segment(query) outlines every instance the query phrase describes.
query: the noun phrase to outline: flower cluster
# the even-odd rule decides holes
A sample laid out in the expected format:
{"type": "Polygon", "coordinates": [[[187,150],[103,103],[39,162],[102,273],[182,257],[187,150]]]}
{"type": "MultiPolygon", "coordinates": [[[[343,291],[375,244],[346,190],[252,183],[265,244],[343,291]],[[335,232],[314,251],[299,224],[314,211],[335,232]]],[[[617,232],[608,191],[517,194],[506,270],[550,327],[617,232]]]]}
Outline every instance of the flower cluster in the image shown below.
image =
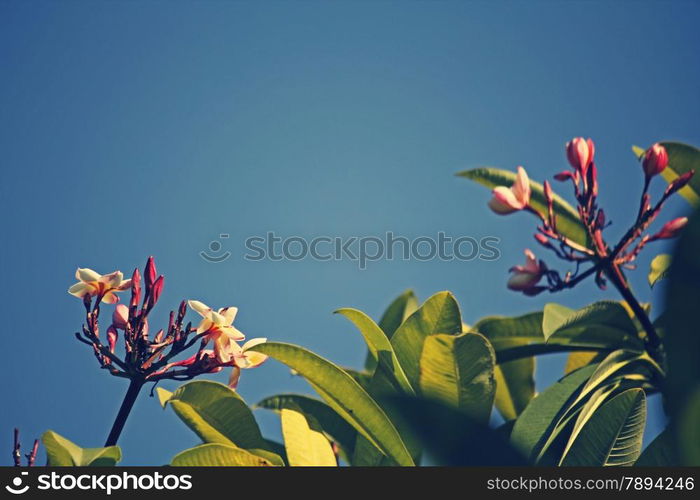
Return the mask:
{"type": "Polygon", "coordinates": [[[555,206],[555,195],[549,182],[545,181],[540,189],[547,209],[538,211],[531,203],[532,189],[527,173],[523,167],[518,167],[515,182],[511,187],[503,186],[495,187],[488,205],[496,214],[503,215],[523,210],[533,214],[541,221],[534,238],[540,245],[554,252],[558,258],[574,264],[576,270],[567,272],[563,277],[558,271],[548,268],[542,260],[538,260],[530,249],[526,250],[526,265],[512,267],[508,288],[530,295],[536,295],[546,290],[552,292],[572,287],[587,277],[593,275],[599,287],[605,289],[608,278],[613,280],[618,288],[627,286],[622,268],[633,269],[635,260],[645,245],[651,242],[676,237],[688,221],[684,216],[667,222],[656,234],[645,234],[660,212],[667,199],[687,184],[693,176],[693,170],[680,176],[670,183],[659,201],[653,207],[648,190],[651,180],[667,167],[669,159],[666,149],[660,144],[653,144],[641,158],[644,177],[644,186],[636,219],[622,238],[614,245],[608,245],[603,236],[603,231],[608,225],[604,210],[598,207],[598,191],[597,168],[595,160],[595,146],[592,140],[577,137],[566,144],[566,155],[571,168],[553,176],[557,181],[571,182],[576,201],[579,220],[586,233],[586,244],[574,241],[558,230],[555,206]],[[580,266],[588,261],[593,266],[580,273],[580,266]],[[540,283],[546,278],[546,284],[540,283]]]}
{"type": "Polygon", "coordinates": [[[120,270],[103,276],[91,269],[81,268],[76,271],[76,278],[80,281],[69,288],[69,293],[82,299],[86,312],[86,320],[81,332],[75,333],[78,340],[91,346],[99,364],[113,375],[143,382],[156,382],[163,379],[188,380],[201,374],[218,372],[227,367],[233,367],[229,383],[232,388],[236,388],[240,375],[240,369],[256,367],[266,360],[266,356],[248,350],[267,340],[262,338],[251,340],[241,346],[236,342],[244,340],[244,335],[232,325],[238,308],[228,307],[215,311],[199,301],[182,301],[176,311],[171,311],[167,328],[158,330],[154,336],[150,337],[148,318],[163,292],[164,277],[157,275],[154,259],[150,257],[147,261],[143,277],[136,268],[130,280],[124,280],[120,270]],[[99,321],[101,303],[115,304],[111,323],[105,333],[106,345],[101,337],[99,321]],[[184,323],[188,305],[203,318],[198,327],[193,330],[191,322],[184,323]],[[187,358],[179,361],[171,360],[198,344],[197,352],[187,358]],[[119,304],[118,292],[131,291],[129,305],[119,304]],[[120,336],[124,345],[124,356],[120,357],[115,352],[120,336]],[[206,347],[213,343],[213,350],[206,347]]]}

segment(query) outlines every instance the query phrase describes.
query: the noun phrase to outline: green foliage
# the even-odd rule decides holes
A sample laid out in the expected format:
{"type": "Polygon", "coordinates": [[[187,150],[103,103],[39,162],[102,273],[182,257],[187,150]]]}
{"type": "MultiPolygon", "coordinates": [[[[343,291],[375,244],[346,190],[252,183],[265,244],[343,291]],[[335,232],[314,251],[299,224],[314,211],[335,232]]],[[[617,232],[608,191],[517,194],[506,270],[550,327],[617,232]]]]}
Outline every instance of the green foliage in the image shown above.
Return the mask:
{"type": "Polygon", "coordinates": [[[459,335],[435,334],[426,338],[420,360],[420,391],[424,397],[441,401],[471,416],[474,420],[484,423],[488,422],[494,398],[495,388],[494,374],[495,354],[485,337],[476,333],[464,333],[459,335]]]}
{"type": "Polygon", "coordinates": [[[352,457],[358,432],[347,422],[338,415],[332,408],[322,401],[304,395],[288,394],[283,394],[263,399],[255,406],[279,412],[284,409],[294,410],[304,415],[310,426],[316,430],[321,431],[337,442],[347,457],[352,457]]]}
{"type": "Polygon", "coordinates": [[[220,443],[246,449],[264,448],[265,444],[257,423],[250,409],[242,398],[234,391],[222,384],[210,381],[199,380],[187,383],[174,392],[166,402],[171,406],[180,419],[206,443],[220,443]]]}
{"type": "Polygon", "coordinates": [[[403,397],[397,397],[387,401],[409,430],[428,452],[431,464],[452,466],[525,465],[525,460],[521,454],[509,444],[502,434],[475,420],[452,406],[431,400],[403,397]]]}
{"type": "Polygon", "coordinates": [[[515,422],[511,435],[511,443],[532,461],[536,460],[551,434],[555,430],[560,417],[567,409],[567,405],[584,385],[597,367],[593,365],[576,371],[566,376],[533,399],[515,422]]]}
{"type": "Polygon", "coordinates": [[[561,464],[567,466],[610,466],[633,465],[641,453],[643,431],[646,419],[646,401],[643,389],[629,389],[617,395],[602,405],[588,420],[562,460],[561,464]]]}
{"type": "Polygon", "coordinates": [[[306,379],[325,401],[340,415],[367,439],[388,457],[400,465],[414,465],[413,460],[395,427],[381,408],[353,378],[337,366],[321,357],[303,348],[289,344],[268,342],[255,347],[256,351],[266,354],[290,367],[306,379]]]}
{"type": "Polygon", "coordinates": [[[561,305],[550,303],[545,306],[542,326],[543,334],[547,343],[556,344],[572,345],[605,349],[624,348],[637,351],[643,351],[643,345],[637,334],[637,328],[625,308],[620,302],[612,301],[600,301],[579,310],[574,310],[561,305]]]}
{"type": "Polygon", "coordinates": [[[667,278],[671,263],[671,256],[667,254],[659,254],[651,261],[650,268],[648,275],[648,281],[650,286],[653,287],[658,282],[667,278]]]}
{"type": "Polygon", "coordinates": [[[635,464],[637,466],[676,466],[680,465],[680,461],[674,435],[668,427],[662,432],[648,445],[635,464]]]}
{"type": "Polygon", "coordinates": [[[218,443],[207,443],[181,452],[172,459],[170,465],[175,466],[271,466],[274,464],[264,458],[251,453],[235,446],[218,443]]]}
{"type": "Polygon", "coordinates": [[[312,428],[304,414],[287,408],[280,409],[282,429],[289,466],[337,466],[335,455],[329,442],[321,431],[312,428]]]}
{"type": "Polygon", "coordinates": [[[69,440],[61,436],[53,431],[49,430],[44,433],[41,438],[43,444],[46,450],[48,466],[114,466],[122,459],[121,450],[118,446],[113,446],[101,448],[82,448],[69,440]]]}
{"type": "Polygon", "coordinates": [[[419,386],[419,373],[420,359],[426,338],[430,335],[441,333],[446,334],[459,334],[462,330],[461,315],[457,301],[450,292],[439,292],[431,297],[398,328],[391,339],[391,343],[411,385],[414,388],[419,386]]]}
{"type": "Polygon", "coordinates": [[[667,309],[664,315],[665,331],[664,342],[667,354],[668,374],[666,385],[667,406],[674,424],[675,437],[681,448],[681,458],[684,465],[700,465],[700,435],[697,424],[700,419],[700,364],[697,359],[700,352],[700,338],[697,327],[696,309],[700,303],[700,260],[698,252],[700,245],[700,212],[696,211],[691,217],[676,248],[671,267],[666,301],[667,309]]]}
{"type": "MultiPolygon", "coordinates": [[[[573,241],[587,247],[589,239],[586,231],[579,219],[578,214],[574,208],[562,198],[554,194],[554,211],[557,217],[557,227],[559,231],[573,241]]],[[[483,167],[460,172],[456,175],[478,182],[488,188],[493,188],[497,186],[505,186],[510,187],[515,182],[516,174],[510,171],[494,168],[483,167]]],[[[547,211],[542,184],[530,180],[531,194],[530,204],[542,215],[546,215],[547,211]]]]}
{"type": "Polygon", "coordinates": [[[364,337],[368,347],[370,357],[374,360],[370,365],[375,367],[379,366],[385,373],[389,374],[389,380],[396,383],[402,390],[409,394],[413,394],[413,390],[400,364],[389,339],[385,333],[372,319],[362,312],[355,309],[346,308],[335,311],[344,316],[354,323],[364,337]]]}

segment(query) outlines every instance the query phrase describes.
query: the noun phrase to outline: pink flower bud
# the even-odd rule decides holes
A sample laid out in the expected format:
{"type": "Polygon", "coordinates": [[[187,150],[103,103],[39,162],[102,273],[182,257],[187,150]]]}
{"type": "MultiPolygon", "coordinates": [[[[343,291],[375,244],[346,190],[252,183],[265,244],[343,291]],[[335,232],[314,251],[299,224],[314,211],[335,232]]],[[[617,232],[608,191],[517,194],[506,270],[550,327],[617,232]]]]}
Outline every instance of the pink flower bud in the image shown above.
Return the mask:
{"type": "Polygon", "coordinates": [[[159,299],[163,289],[164,281],[164,276],[160,275],[153,284],[151,292],[151,304],[154,305],[159,299]]]}
{"type": "Polygon", "coordinates": [[[651,241],[662,239],[668,239],[676,237],[680,232],[688,223],[688,217],[679,217],[668,222],[662,226],[660,231],[650,238],[650,242],[651,241]]]}
{"type": "Polygon", "coordinates": [[[129,308],[122,304],[118,304],[115,308],[113,313],[112,318],[113,327],[124,330],[126,328],[129,317],[129,308]]]}
{"type": "Polygon", "coordinates": [[[644,156],[642,164],[646,176],[650,178],[662,172],[668,164],[668,154],[665,148],[661,144],[656,143],[647,150],[644,156]]]}
{"type": "Polygon", "coordinates": [[[145,282],[146,286],[146,290],[149,291],[153,285],[156,279],[157,274],[153,256],[150,256],[147,261],[144,273],[145,282]]]}
{"type": "Polygon", "coordinates": [[[547,237],[540,233],[535,233],[534,237],[538,243],[547,248],[552,247],[551,243],[547,237]]]}
{"type": "Polygon", "coordinates": [[[114,325],[113,325],[108,328],[107,332],[107,336],[109,348],[110,352],[114,353],[118,337],[118,333],[114,325]]]}
{"type": "Polygon", "coordinates": [[[543,185],[544,195],[546,201],[548,205],[553,203],[553,194],[550,183],[546,180],[545,180],[543,185]]]}
{"type": "Polygon", "coordinates": [[[530,201],[531,191],[529,180],[527,173],[523,167],[518,167],[516,179],[514,183],[510,188],[502,186],[495,187],[493,191],[493,196],[488,205],[494,212],[500,215],[506,215],[523,209],[527,207],[530,201]]]}
{"type": "Polygon", "coordinates": [[[160,329],[154,338],[154,343],[159,344],[163,339],[164,333],[163,329],[160,329]]]}
{"type": "Polygon", "coordinates": [[[141,276],[137,267],[132,274],[131,283],[131,294],[130,307],[136,307],[140,301],[141,297],[141,276]]]}
{"type": "Polygon", "coordinates": [[[594,143],[590,138],[586,140],[581,137],[576,137],[566,144],[566,150],[568,161],[575,170],[580,173],[581,177],[586,178],[587,171],[594,158],[594,143]]]}
{"type": "Polygon", "coordinates": [[[695,170],[690,170],[673,180],[668,186],[665,194],[669,195],[672,194],[686,186],[690,181],[694,175],[695,170]]]}
{"type": "Polygon", "coordinates": [[[509,271],[513,274],[506,285],[509,289],[517,291],[525,291],[534,288],[543,276],[546,269],[541,262],[537,260],[534,254],[529,249],[525,250],[526,260],[526,264],[522,266],[514,266],[509,271]]]}

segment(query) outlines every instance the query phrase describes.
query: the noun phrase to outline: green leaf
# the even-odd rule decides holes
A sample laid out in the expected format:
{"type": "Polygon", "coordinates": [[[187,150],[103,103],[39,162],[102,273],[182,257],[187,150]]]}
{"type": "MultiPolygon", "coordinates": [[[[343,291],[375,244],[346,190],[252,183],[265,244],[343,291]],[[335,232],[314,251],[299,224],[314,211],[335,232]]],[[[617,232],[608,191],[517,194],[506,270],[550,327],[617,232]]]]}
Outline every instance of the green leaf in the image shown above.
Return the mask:
{"type": "Polygon", "coordinates": [[[688,224],[681,235],[674,254],[670,272],[665,303],[666,310],[663,316],[664,330],[664,344],[667,355],[668,374],[665,387],[665,392],[667,407],[671,416],[675,437],[681,448],[681,457],[684,465],[700,465],[700,437],[697,423],[700,419],[700,364],[697,357],[700,352],[700,335],[698,335],[698,306],[700,299],[700,210],[696,210],[689,219],[688,224]]]}
{"type": "Polygon", "coordinates": [[[248,467],[273,466],[273,464],[264,458],[237,447],[219,443],[209,443],[197,446],[179,453],[171,461],[171,465],[189,467],[198,466],[243,466],[248,467]]]}
{"type": "Polygon", "coordinates": [[[663,467],[680,466],[680,461],[678,451],[673,433],[670,429],[666,428],[646,447],[635,464],[635,466],[648,466],[663,467]]]}
{"type": "MultiPolygon", "coordinates": [[[[700,171],[700,150],[695,147],[685,144],[677,142],[661,142],[661,145],[665,147],[669,156],[669,162],[667,167],[662,171],[661,175],[667,182],[671,182],[681,175],[691,170],[700,171]]],[[[678,192],[694,207],[700,206],[700,175],[694,175],[688,185],[678,192]]],[[[636,156],[640,159],[644,156],[645,150],[633,145],[633,150],[636,156]]]]}
{"type": "Polygon", "coordinates": [[[590,364],[601,362],[607,354],[596,351],[577,351],[575,352],[571,352],[568,356],[564,371],[565,375],[590,364]]]}
{"type": "Polygon", "coordinates": [[[286,452],[290,466],[337,466],[336,458],[329,442],[323,433],[311,428],[304,414],[290,409],[282,408],[280,414],[286,452]]]}
{"type": "Polygon", "coordinates": [[[403,369],[400,364],[389,339],[382,329],[368,316],[362,312],[355,309],[345,308],[335,311],[351,321],[360,331],[364,337],[368,347],[371,356],[375,361],[374,366],[381,364],[390,378],[397,383],[402,390],[408,394],[414,394],[414,391],[406,376],[403,369]]]}
{"type": "Polygon", "coordinates": [[[494,398],[495,386],[494,376],[495,354],[484,336],[474,333],[466,333],[458,335],[439,334],[427,336],[420,360],[420,384],[421,394],[425,397],[441,401],[469,415],[477,421],[484,423],[488,422],[494,398]]]}
{"type": "Polygon", "coordinates": [[[550,303],[544,307],[543,332],[547,343],[611,349],[624,348],[642,352],[644,348],[642,341],[638,338],[636,327],[625,308],[620,302],[612,301],[600,301],[578,310],[574,310],[561,305],[550,303]]]}
{"type": "Polygon", "coordinates": [[[431,297],[398,328],[392,338],[391,343],[398,359],[412,387],[419,387],[419,365],[425,339],[430,335],[439,333],[450,334],[459,334],[462,330],[461,314],[457,302],[452,294],[448,292],[439,292],[431,297]]]}
{"type": "Polygon", "coordinates": [[[46,450],[48,466],[113,466],[120,461],[122,457],[120,448],[117,446],[112,446],[101,448],[82,448],[69,440],[61,436],[53,431],[49,430],[44,433],[41,438],[43,444],[46,450]]]}
{"type": "Polygon", "coordinates": [[[558,421],[558,416],[568,408],[567,403],[575,396],[595,370],[596,366],[592,365],[576,371],[566,376],[535,397],[531,401],[516,421],[511,436],[511,441],[515,447],[534,461],[558,421]]]}
{"type": "Polygon", "coordinates": [[[182,421],[206,443],[217,443],[234,446],[245,449],[265,449],[265,443],[251,410],[237,393],[225,385],[211,381],[200,380],[187,383],[177,389],[167,401],[182,421]]]}
{"type": "Polygon", "coordinates": [[[160,387],[156,387],[156,391],[159,402],[163,408],[166,408],[167,403],[170,398],[171,398],[173,393],[172,392],[167,390],[160,387]]]}
{"type": "Polygon", "coordinates": [[[648,274],[648,280],[650,287],[654,287],[657,282],[667,278],[669,269],[671,264],[671,256],[667,254],[659,254],[651,261],[650,270],[648,274]]]}
{"type": "Polygon", "coordinates": [[[542,343],[546,341],[542,330],[543,312],[535,312],[516,317],[492,316],[481,319],[471,328],[471,331],[480,333],[486,337],[497,351],[504,347],[507,348],[512,347],[515,340],[524,343],[542,343]]]}
{"type": "Polygon", "coordinates": [[[393,424],[381,408],[351,376],[329,361],[301,347],[283,343],[268,342],[257,346],[253,350],[268,355],[295,370],[309,382],[324,400],[343,418],[387,455],[401,465],[414,465],[411,456],[393,424]]]}
{"type": "Polygon", "coordinates": [[[689,391],[689,397],[678,420],[678,435],[680,439],[681,454],[683,465],[694,466],[700,466],[700,426],[697,425],[700,420],[700,385],[697,385],[695,389],[689,391]]]}
{"type": "MultiPolygon", "coordinates": [[[[554,194],[554,211],[557,217],[557,229],[563,234],[575,242],[588,247],[588,236],[585,228],[580,221],[577,211],[559,195],[554,194]]],[[[484,167],[460,172],[456,175],[478,182],[488,188],[493,188],[497,186],[512,186],[516,178],[516,173],[501,169],[484,167]]],[[[542,185],[531,180],[530,185],[532,193],[530,203],[534,209],[544,216],[548,213],[542,185]]]]}
{"type": "Polygon", "coordinates": [[[469,416],[452,407],[433,400],[398,396],[387,400],[387,406],[392,407],[395,414],[400,415],[403,426],[409,429],[426,450],[431,460],[431,465],[464,466],[506,466],[525,465],[525,461],[521,454],[510,445],[500,432],[475,421],[469,416]]]}
{"type": "Polygon", "coordinates": [[[643,389],[629,389],[615,396],[603,405],[595,412],[584,426],[568,452],[562,461],[562,465],[569,466],[618,466],[633,465],[639,456],[641,451],[643,434],[646,418],[646,401],[643,389]]]}
{"type": "Polygon", "coordinates": [[[412,290],[406,290],[390,304],[382,316],[379,322],[379,326],[384,332],[389,340],[402,323],[414,312],[418,309],[418,304],[416,296],[412,290]]]}
{"type": "Polygon", "coordinates": [[[278,411],[289,409],[297,411],[305,415],[310,422],[316,422],[319,427],[315,430],[321,430],[330,436],[338,443],[348,456],[352,456],[357,435],[357,431],[324,402],[305,395],[287,394],[281,394],[266,398],[258,403],[257,407],[278,411]]]}
{"type": "MultiPolygon", "coordinates": [[[[530,356],[515,360],[497,364],[494,373],[496,383],[495,404],[500,413],[505,420],[512,420],[522,413],[535,394],[535,386],[534,375],[536,362],[534,357],[530,356]]],[[[509,347],[523,346],[527,344],[515,340],[509,347]]]]}

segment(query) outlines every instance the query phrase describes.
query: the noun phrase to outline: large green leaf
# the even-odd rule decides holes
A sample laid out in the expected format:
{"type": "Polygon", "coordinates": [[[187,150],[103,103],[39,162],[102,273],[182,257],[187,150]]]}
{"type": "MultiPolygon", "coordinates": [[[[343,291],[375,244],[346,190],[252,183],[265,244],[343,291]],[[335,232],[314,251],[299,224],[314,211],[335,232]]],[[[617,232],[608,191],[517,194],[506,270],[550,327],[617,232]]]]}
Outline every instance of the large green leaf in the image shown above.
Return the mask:
{"type": "Polygon", "coordinates": [[[183,422],[206,443],[219,443],[234,446],[245,449],[260,449],[265,448],[265,443],[251,410],[237,393],[225,385],[211,381],[200,380],[187,383],[176,390],[165,403],[170,405],[183,422]]]}
{"type": "Polygon", "coordinates": [[[301,347],[284,343],[268,342],[254,347],[255,351],[266,354],[290,367],[304,377],[327,403],[341,416],[389,457],[401,465],[415,465],[412,458],[394,425],[381,408],[351,376],[329,361],[301,347]]]}
{"type": "Polygon", "coordinates": [[[596,366],[591,364],[566,376],[535,397],[531,401],[516,421],[511,434],[511,441],[521,452],[534,461],[550,434],[555,428],[561,414],[568,408],[567,404],[571,401],[595,370],[596,366]]]}
{"type": "Polygon", "coordinates": [[[643,389],[629,389],[615,396],[604,404],[595,412],[584,426],[562,461],[562,465],[569,466],[616,466],[633,465],[639,456],[641,451],[644,428],[646,420],[646,401],[643,389]]]}
{"type": "MultiPolygon", "coordinates": [[[[502,363],[496,365],[494,373],[496,384],[495,405],[504,419],[509,420],[515,419],[526,407],[535,394],[535,385],[534,376],[536,360],[531,356],[502,363]]],[[[514,342],[510,347],[515,347],[520,343],[514,342]]]]}
{"type": "Polygon", "coordinates": [[[525,465],[525,459],[508,442],[499,431],[491,429],[487,426],[477,422],[467,415],[452,407],[433,400],[412,398],[400,396],[388,399],[387,403],[401,419],[403,426],[409,429],[426,450],[431,465],[466,466],[506,466],[525,465]]]}
{"type": "Polygon", "coordinates": [[[171,461],[172,466],[196,467],[205,466],[241,466],[248,467],[273,466],[274,464],[262,457],[240,448],[230,445],[218,443],[206,443],[181,452],[174,457],[171,461]]]}
{"type": "Polygon", "coordinates": [[[448,292],[439,292],[431,297],[398,328],[392,338],[391,343],[398,359],[412,387],[419,387],[419,365],[425,339],[430,335],[439,333],[450,334],[459,334],[462,330],[461,314],[457,302],[452,294],[448,292]]]}
{"type": "Polygon", "coordinates": [[[634,466],[663,466],[668,467],[680,465],[678,450],[673,432],[667,427],[645,448],[636,462],[634,466]]]}
{"type": "Polygon", "coordinates": [[[491,342],[495,350],[500,350],[502,342],[507,347],[511,347],[514,341],[519,341],[525,343],[543,343],[545,339],[542,329],[543,313],[539,311],[516,317],[492,316],[481,319],[469,331],[481,333],[491,342]]]}
{"type": "Polygon", "coordinates": [[[266,398],[258,403],[257,407],[278,411],[289,409],[297,411],[305,415],[311,426],[316,422],[321,430],[327,434],[338,443],[348,456],[352,456],[357,435],[357,431],[324,402],[305,395],[289,394],[281,394],[266,398]]]}
{"type": "Polygon", "coordinates": [[[303,413],[284,408],[280,412],[282,430],[289,466],[337,466],[337,460],[329,442],[322,432],[312,428],[303,413]]]}
{"type": "Polygon", "coordinates": [[[700,418],[700,336],[698,332],[698,304],[700,304],[700,251],[700,210],[696,210],[690,218],[673,255],[666,298],[666,310],[663,317],[664,329],[664,343],[667,355],[668,374],[665,386],[667,407],[674,423],[673,427],[677,441],[682,448],[683,465],[700,465],[700,439],[697,422],[700,418]],[[694,440],[687,434],[693,432],[694,440]]]}
{"type": "MultiPolygon", "coordinates": [[[[663,142],[661,143],[666,149],[669,156],[669,162],[667,167],[662,171],[661,175],[667,182],[671,182],[681,175],[693,169],[698,173],[693,177],[687,186],[678,192],[694,207],[700,206],[700,150],[692,146],[677,142],[663,142]]],[[[633,150],[636,156],[641,159],[646,150],[633,145],[633,150]]]]}
{"type": "MultiPolygon", "coordinates": [[[[557,217],[557,229],[563,234],[575,242],[588,247],[588,234],[579,219],[578,214],[574,208],[560,196],[554,194],[554,211],[557,217]]],[[[516,178],[516,173],[502,169],[483,167],[460,172],[456,175],[478,182],[488,188],[493,188],[497,186],[512,186],[516,178]]],[[[532,193],[530,203],[534,209],[544,216],[548,213],[542,185],[531,180],[530,185],[532,193]]]]}
{"type": "MultiPolygon", "coordinates": [[[[409,289],[405,291],[395,299],[390,304],[383,314],[378,324],[385,334],[390,339],[401,324],[407,318],[418,308],[418,304],[417,299],[413,291],[409,289]]],[[[375,369],[377,360],[368,352],[365,364],[365,369],[372,371],[375,369]]]]}
{"type": "Polygon", "coordinates": [[[420,393],[425,397],[438,400],[467,414],[479,422],[488,423],[494,398],[495,386],[494,375],[495,355],[487,339],[478,333],[465,333],[458,335],[439,334],[427,336],[420,360],[420,393]]]}
{"type": "Polygon", "coordinates": [[[406,290],[390,304],[382,316],[379,322],[379,326],[385,333],[388,338],[391,338],[400,325],[414,312],[418,309],[418,304],[416,296],[412,290],[406,290]]]}
{"type": "Polygon", "coordinates": [[[612,301],[600,301],[578,310],[574,310],[558,304],[550,303],[545,306],[542,328],[547,343],[583,346],[588,346],[607,349],[614,349],[625,348],[637,351],[643,351],[643,343],[637,334],[637,329],[626,309],[620,302],[612,301]]]}
{"type": "Polygon", "coordinates": [[[658,282],[667,278],[669,269],[671,264],[671,256],[667,254],[659,254],[651,261],[650,268],[648,275],[648,281],[650,286],[653,287],[658,282]]]}
{"type": "Polygon", "coordinates": [[[53,431],[49,430],[44,433],[41,438],[43,444],[46,450],[48,466],[113,466],[120,461],[122,457],[120,448],[117,446],[112,446],[100,448],[82,448],[69,440],[61,436],[53,431]]]}
{"type": "Polygon", "coordinates": [[[403,369],[400,364],[389,339],[383,330],[368,316],[364,313],[355,309],[346,308],[335,311],[344,316],[352,322],[360,331],[364,337],[368,347],[371,357],[375,360],[374,365],[375,367],[381,364],[387,375],[396,382],[401,389],[410,395],[415,393],[405,374],[403,369]]]}

